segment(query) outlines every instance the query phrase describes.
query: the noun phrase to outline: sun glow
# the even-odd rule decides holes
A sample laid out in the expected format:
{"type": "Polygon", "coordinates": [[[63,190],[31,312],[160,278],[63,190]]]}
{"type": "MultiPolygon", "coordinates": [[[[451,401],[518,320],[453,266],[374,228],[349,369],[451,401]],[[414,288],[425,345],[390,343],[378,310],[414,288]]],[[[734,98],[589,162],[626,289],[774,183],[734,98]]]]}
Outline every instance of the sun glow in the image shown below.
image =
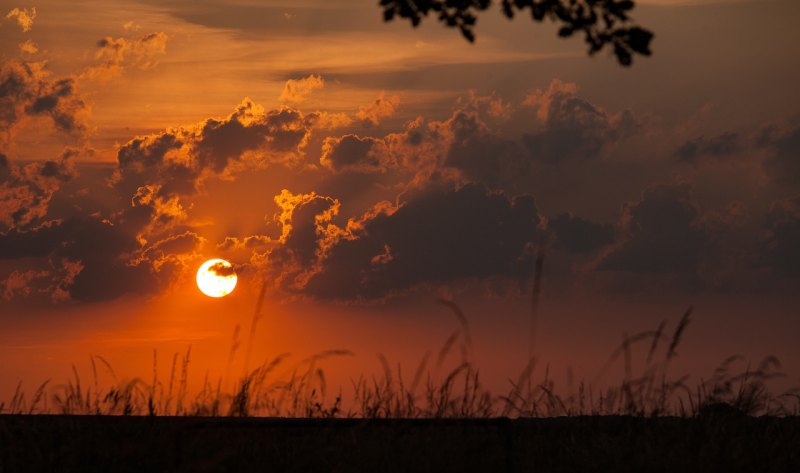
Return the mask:
{"type": "Polygon", "coordinates": [[[222,259],[211,259],[202,264],[198,270],[196,277],[198,287],[205,295],[216,298],[224,297],[233,291],[237,283],[238,278],[231,263],[222,259]]]}

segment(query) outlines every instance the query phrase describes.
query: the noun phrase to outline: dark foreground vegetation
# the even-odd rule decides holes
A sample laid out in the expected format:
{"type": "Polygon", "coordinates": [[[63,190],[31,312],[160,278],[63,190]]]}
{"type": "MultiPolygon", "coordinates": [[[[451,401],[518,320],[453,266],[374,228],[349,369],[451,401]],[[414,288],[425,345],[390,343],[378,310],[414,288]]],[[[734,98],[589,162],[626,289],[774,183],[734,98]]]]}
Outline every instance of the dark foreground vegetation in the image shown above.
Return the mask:
{"type": "Polygon", "coordinates": [[[800,417],[751,417],[730,409],[710,409],[695,417],[583,416],[530,419],[326,419],[88,416],[56,415],[0,415],[0,472],[56,471],[63,472],[136,472],[269,471],[316,472],[471,471],[492,472],[685,471],[800,472],[800,417]]]}
{"type": "MultiPolygon", "coordinates": [[[[328,350],[293,364],[283,354],[245,371],[243,375],[212,378],[206,373],[200,391],[189,390],[190,349],[183,355],[174,354],[168,375],[160,375],[155,352],[151,379],[119,377],[102,357],[91,357],[91,377],[82,379],[77,368],[65,383],[44,382],[31,393],[20,383],[10,401],[0,401],[0,472],[168,472],[237,471],[342,472],[443,471],[520,472],[661,471],[800,472],[800,389],[774,393],[769,383],[785,376],[777,358],[769,356],[754,366],[737,355],[724,360],[710,376],[698,379],[672,373],[671,364],[691,316],[688,309],[669,336],[665,322],[655,329],[625,337],[594,381],[557,387],[546,364],[542,370],[533,358],[504,394],[492,394],[483,384],[472,360],[472,339],[466,318],[455,304],[447,304],[459,320],[459,327],[437,353],[427,352],[415,370],[406,371],[379,355],[383,373],[353,380],[349,386],[330,389],[322,365],[353,354],[345,350],[328,350]],[[621,369],[621,381],[603,382],[604,373],[621,369]]],[[[235,359],[236,331],[227,370],[235,359]]]]}

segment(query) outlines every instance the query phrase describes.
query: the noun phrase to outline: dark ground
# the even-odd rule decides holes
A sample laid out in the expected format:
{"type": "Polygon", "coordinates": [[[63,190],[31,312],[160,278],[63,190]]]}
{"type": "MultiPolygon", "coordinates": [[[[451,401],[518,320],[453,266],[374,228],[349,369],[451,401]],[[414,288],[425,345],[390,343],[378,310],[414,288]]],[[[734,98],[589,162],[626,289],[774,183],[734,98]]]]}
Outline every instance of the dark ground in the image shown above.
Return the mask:
{"type": "Polygon", "coordinates": [[[480,471],[487,472],[695,471],[800,473],[800,417],[711,416],[698,418],[594,416],[535,419],[477,419],[401,420],[228,418],[4,415],[0,417],[0,472],[201,472],[205,471],[372,472],[480,471]]]}

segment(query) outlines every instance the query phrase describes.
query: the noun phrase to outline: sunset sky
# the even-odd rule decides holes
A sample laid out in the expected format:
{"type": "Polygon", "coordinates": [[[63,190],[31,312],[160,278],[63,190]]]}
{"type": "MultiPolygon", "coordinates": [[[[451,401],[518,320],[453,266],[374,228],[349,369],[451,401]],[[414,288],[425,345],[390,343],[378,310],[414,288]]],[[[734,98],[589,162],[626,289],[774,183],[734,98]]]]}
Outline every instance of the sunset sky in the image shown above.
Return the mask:
{"type": "Polygon", "coordinates": [[[800,3],[795,0],[638,1],[633,14],[636,23],[653,31],[652,57],[636,57],[628,68],[604,52],[590,57],[580,38],[559,39],[556,25],[532,23],[526,15],[509,22],[496,8],[479,16],[474,44],[431,20],[414,30],[405,20],[384,23],[376,0],[95,0],[19,2],[0,1],[0,401],[21,381],[30,388],[51,377],[57,383],[71,374],[71,363],[85,370],[90,355],[103,355],[122,377],[149,376],[154,349],[162,364],[191,345],[194,377],[224,372],[235,332],[247,333],[262,283],[268,288],[253,348],[254,364],[286,351],[299,359],[331,347],[352,350],[355,357],[330,361],[330,372],[346,378],[380,369],[377,353],[412,370],[427,351],[437,352],[459,322],[436,298],[454,300],[471,322],[475,361],[488,384],[499,392],[526,365],[532,278],[536,248],[545,241],[546,247],[535,355],[559,378],[569,369],[590,381],[625,334],[654,328],[666,318],[671,330],[689,305],[695,309],[676,367],[698,380],[731,354],[757,362],[769,354],[782,360],[786,386],[800,386],[800,83],[800,3]],[[240,283],[231,295],[217,300],[201,294],[195,283],[196,268],[212,257],[233,262],[240,283]]]}

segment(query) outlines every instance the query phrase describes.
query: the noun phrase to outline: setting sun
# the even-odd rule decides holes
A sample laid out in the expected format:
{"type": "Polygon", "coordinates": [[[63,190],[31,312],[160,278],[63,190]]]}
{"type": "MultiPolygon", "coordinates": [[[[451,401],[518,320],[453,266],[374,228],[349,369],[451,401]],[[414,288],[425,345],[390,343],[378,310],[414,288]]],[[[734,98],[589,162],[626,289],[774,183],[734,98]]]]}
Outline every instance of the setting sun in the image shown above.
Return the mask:
{"type": "Polygon", "coordinates": [[[196,279],[198,287],[205,295],[216,298],[224,297],[233,291],[237,283],[237,276],[233,267],[230,262],[222,259],[211,259],[202,264],[197,272],[196,279]]]}

